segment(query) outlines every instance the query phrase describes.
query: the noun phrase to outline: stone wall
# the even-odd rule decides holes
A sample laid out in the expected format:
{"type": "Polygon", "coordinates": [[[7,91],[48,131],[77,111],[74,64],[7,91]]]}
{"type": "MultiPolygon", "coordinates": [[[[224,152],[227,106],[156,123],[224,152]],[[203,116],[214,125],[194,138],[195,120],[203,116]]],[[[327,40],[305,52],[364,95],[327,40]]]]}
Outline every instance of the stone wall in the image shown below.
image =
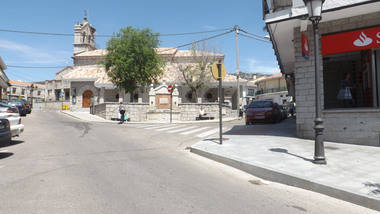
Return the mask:
{"type": "MultiPolygon", "coordinates": [[[[128,103],[124,105],[126,110],[126,114],[130,118],[132,122],[155,121],[169,121],[170,114],[170,110],[168,109],[157,110],[152,107],[150,107],[148,103],[128,103]]],[[[178,108],[173,110],[172,118],[173,120],[190,121],[194,121],[199,116],[199,112],[200,106],[203,106],[206,113],[208,117],[213,117],[218,120],[219,116],[219,108],[217,103],[204,103],[200,104],[192,103],[185,104],[179,104],[178,108]]],[[[94,105],[94,114],[108,120],[115,119],[120,117],[119,112],[119,104],[116,102],[105,102],[105,103],[94,105]]],[[[223,105],[223,117],[229,118],[233,117],[237,117],[237,111],[231,109],[231,107],[227,105],[223,105]]]]}
{"type": "MultiPolygon", "coordinates": [[[[132,122],[142,122],[147,120],[147,112],[149,108],[149,104],[145,103],[127,103],[129,104],[124,104],[126,111],[126,115],[130,118],[132,122]]],[[[108,120],[120,118],[119,111],[119,104],[116,102],[106,102],[101,104],[95,105],[94,110],[94,114],[108,120]]]]}
{"type": "MultiPolygon", "coordinates": [[[[375,109],[369,110],[364,110],[360,108],[356,109],[325,110],[323,114],[325,129],[324,134],[325,140],[329,141],[368,145],[379,145],[380,124],[378,121],[380,117],[379,111],[375,109]]],[[[305,60],[301,54],[301,35],[300,28],[295,28],[294,33],[295,57],[295,83],[297,106],[297,134],[299,137],[313,139],[314,137],[315,99],[315,93],[314,56],[314,52],[312,47],[311,50],[309,60],[305,60]]],[[[327,22],[320,23],[320,34],[335,33],[345,31],[355,30],[359,28],[368,27],[379,25],[380,21],[380,12],[376,13],[327,22]]],[[[309,40],[310,47],[314,46],[313,34],[311,24],[305,33],[309,40]]],[[[323,72],[319,81],[321,90],[319,97],[324,107],[323,82],[323,72]]],[[[320,68],[323,70],[322,56],[320,54],[320,68]]]]}
{"type": "Polygon", "coordinates": [[[62,105],[68,105],[70,108],[70,102],[66,101],[62,102],[34,102],[33,104],[33,108],[37,110],[62,110],[62,105]]]}
{"type": "MultiPolygon", "coordinates": [[[[204,110],[207,115],[207,117],[213,117],[216,119],[220,118],[219,117],[219,107],[218,103],[203,103],[199,104],[195,103],[182,103],[184,104],[179,104],[180,120],[183,121],[194,121],[196,117],[200,116],[199,115],[199,112],[200,106],[204,106],[204,110]]],[[[237,117],[237,112],[236,110],[232,110],[230,106],[224,104],[222,109],[222,113],[223,117],[229,118],[233,117],[237,117]]]]}

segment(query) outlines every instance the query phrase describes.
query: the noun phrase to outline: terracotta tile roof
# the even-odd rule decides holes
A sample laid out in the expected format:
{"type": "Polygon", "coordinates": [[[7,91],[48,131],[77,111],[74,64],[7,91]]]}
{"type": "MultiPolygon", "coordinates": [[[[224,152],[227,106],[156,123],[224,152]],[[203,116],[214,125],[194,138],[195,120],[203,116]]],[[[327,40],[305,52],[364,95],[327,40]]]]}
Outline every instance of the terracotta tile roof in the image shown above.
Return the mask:
{"type": "MultiPolygon", "coordinates": [[[[192,51],[190,50],[179,50],[175,55],[175,57],[192,57],[193,55],[192,51]]],[[[200,52],[198,51],[194,54],[200,56],[202,56],[203,55],[219,57],[224,58],[224,56],[225,55],[216,53],[208,52],[200,52]]]]}
{"type": "MultiPolygon", "coordinates": [[[[192,51],[188,50],[179,50],[176,48],[155,48],[156,52],[160,55],[174,55],[174,57],[191,57],[192,55],[192,51]]],[[[106,55],[107,54],[107,50],[105,49],[97,49],[99,50],[87,51],[76,55],[73,57],[101,57],[106,55]]],[[[224,55],[223,54],[211,53],[209,54],[212,55],[219,57],[224,57],[224,55]]]]}
{"type": "Polygon", "coordinates": [[[96,80],[101,77],[105,75],[105,68],[102,66],[96,65],[92,65],[90,66],[75,66],[72,71],[62,76],[62,79],[68,79],[66,80],[75,79],[92,79],[96,80]]]}
{"type": "MultiPolygon", "coordinates": [[[[112,84],[106,72],[104,67],[100,65],[89,65],[87,66],[77,66],[73,67],[71,71],[66,74],[62,75],[62,79],[82,79],[95,80],[95,85],[110,85],[112,84]]],[[[158,81],[163,82],[163,81],[168,82],[179,83],[184,82],[182,74],[179,70],[179,66],[180,64],[184,66],[188,64],[194,65],[194,63],[176,63],[170,60],[165,64],[164,72],[162,76],[158,78],[158,81]]],[[[171,55],[174,57],[188,57],[192,56],[191,50],[179,50],[176,48],[157,48],[156,51],[161,55],[171,55]]],[[[73,57],[83,57],[100,56],[104,56],[107,52],[107,50],[95,50],[93,51],[89,51],[79,54],[73,57]]],[[[225,79],[226,82],[231,81],[236,81],[236,77],[232,75],[227,75],[225,79]]],[[[216,57],[224,59],[224,54],[216,54],[210,53],[211,55],[215,55],[216,57]]]]}
{"type": "Polygon", "coordinates": [[[282,78],[282,73],[278,73],[273,75],[267,76],[262,76],[252,81],[255,83],[271,79],[282,78]]]}
{"type": "Polygon", "coordinates": [[[41,84],[32,83],[17,81],[9,80],[9,82],[11,85],[26,86],[31,86],[32,84],[37,87],[40,88],[45,88],[45,85],[41,84]]]}
{"type": "Polygon", "coordinates": [[[105,56],[107,54],[107,50],[105,49],[96,49],[98,50],[87,51],[76,55],[73,57],[96,57],[105,56]]]}

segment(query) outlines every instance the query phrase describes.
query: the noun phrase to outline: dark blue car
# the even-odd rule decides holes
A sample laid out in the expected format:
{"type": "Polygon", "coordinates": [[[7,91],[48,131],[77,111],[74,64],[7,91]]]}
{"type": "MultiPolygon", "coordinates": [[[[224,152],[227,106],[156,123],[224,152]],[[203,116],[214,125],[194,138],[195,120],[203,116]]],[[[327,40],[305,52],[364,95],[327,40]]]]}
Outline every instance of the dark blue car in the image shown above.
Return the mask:
{"type": "Polygon", "coordinates": [[[0,142],[3,143],[10,143],[11,141],[12,136],[10,128],[10,124],[8,120],[6,119],[0,119],[0,142]]]}
{"type": "Polygon", "coordinates": [[[18,108],[20,116],[26,116],[27,112],[27,109],[24,103],[20,101],[16,100],[11,100],[13,101],[9,101],[8,104],[9,106],[16,107],[18,108]]]}

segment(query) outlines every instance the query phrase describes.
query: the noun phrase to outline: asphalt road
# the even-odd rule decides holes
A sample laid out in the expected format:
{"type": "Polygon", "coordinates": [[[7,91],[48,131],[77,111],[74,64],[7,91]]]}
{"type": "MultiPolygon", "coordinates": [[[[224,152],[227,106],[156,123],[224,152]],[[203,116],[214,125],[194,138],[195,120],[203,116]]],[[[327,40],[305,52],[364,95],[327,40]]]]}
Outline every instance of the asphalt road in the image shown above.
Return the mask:
{"type": "Polygon", "coordinates": [[[113,124],[85,123],[56,112],[35,112],[22,119],[26,132],[11,145],[0,145],[0,213],[44,214],[79,213],[201,213],[343,213],[376,213],[371,210],[319,194],[274,183],[262,181],[250,175],[192,154],[185,148],[200,139],[193,136],[180,136],[176,134],[160,133],[148,130],[113,124]]]}

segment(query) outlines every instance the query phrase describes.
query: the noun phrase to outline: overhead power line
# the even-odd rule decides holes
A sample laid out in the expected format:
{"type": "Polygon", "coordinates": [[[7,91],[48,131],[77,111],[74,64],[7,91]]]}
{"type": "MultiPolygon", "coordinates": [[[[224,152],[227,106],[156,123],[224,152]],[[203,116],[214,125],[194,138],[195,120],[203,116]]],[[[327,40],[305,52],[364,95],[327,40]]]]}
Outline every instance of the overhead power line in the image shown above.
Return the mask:
{"type": "Polygon", "coordinates": [[[266,39],[264,38],[266,37],[262,36],[255,34],[249,32],[243,29],[241,29],[239,30],[249,35],[259,38],[266,39]]]}
{"type": "Polygon", "coordinates": [[[38,32],[28,31],[12,30],[4,29],[0,29],[0,32],[18,33],[25,34],[31,34],[42,35],[59,36],[74,36],[74,34],[57,33],[38,32]]]}
{"type": "Polygon", "coordinates": [[[212,36],[202,39],[191,42],[181,45],[171,48],[166,49],[162,51],[159,51],[159,53],[167,52],[167,51],[180,48],[192,45],[198,43],[209,40],[215,38],[225,35],[234,31],[232,28],[231,30],[230,30],[226,32],[222,33],[212,36]]]}
{"type": "Polygon", "coordinates": [[[244,37],[253,39],[259,41],[267,43],[272,43],[268,40],[263,38],[259,38],[248,35],[241,33],[238,34],[244,37]]]}
{"type": "MultiPolygon", "coordinates": [[[[58,33],[42,32],[30,31],[14,30],[4,29],[0,29],[0,32],[16,33],[25,34],[43,35],[52,36],[70,36],[70,37],[74,36],[74,34],[62,33],[58,33]]],[[[179,33],[161,34],[155,34],[161,37],[172,36],[183,36],[188,35],[205,34],[209,33],[225,31],[225,30],[229,30],[231,28],[224,28],[222,29],[218,29],[206,31],[192,32],[179,33]]],[[[95,37],[116,37],[116,35],[101,35],[103,34],[97,35],[95,33],[95,37]]]]}
{"type": "Polygon", "coordinates": [[[62,68],[67,66],[45,66],[47,67],[43,66],[28,66],[12,65],[7,65],[7,67],[12,68],[26,68],[41,69],[49,69],[62,68]]]}

